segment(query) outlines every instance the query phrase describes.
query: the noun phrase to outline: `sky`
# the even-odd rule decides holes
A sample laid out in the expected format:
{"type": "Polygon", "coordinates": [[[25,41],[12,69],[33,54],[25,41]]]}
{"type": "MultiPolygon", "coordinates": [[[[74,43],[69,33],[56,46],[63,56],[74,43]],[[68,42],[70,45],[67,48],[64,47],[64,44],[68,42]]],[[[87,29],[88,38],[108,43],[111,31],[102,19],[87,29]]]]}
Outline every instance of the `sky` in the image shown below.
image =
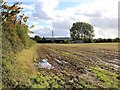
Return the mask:
{"type": "MultiPolygon", "coordinates": [[[[38,0],[40,1],[36,0],[20,0],[23,2],[20,6],[24,8],[22,12],[23,13],[29,17],[27,24],[30,25],[34,25],[35,27],[31,29],[34,33],[35,34],[28,34],[31,36],[38,35],[42,37],[48,37],[52,35],[52,29],[54,32],[54,36],[60,37],[64,36],[65,37],[70,37],[70,28],[71,28],[73,23],[78,22],[86,22],[91,24],[94,28],[95,34],[95,38],[114,38],[118,37],[118,1],[120,0],[38,0]]],[[[15,1],[17,0],[13,0],[15,1]]]]}

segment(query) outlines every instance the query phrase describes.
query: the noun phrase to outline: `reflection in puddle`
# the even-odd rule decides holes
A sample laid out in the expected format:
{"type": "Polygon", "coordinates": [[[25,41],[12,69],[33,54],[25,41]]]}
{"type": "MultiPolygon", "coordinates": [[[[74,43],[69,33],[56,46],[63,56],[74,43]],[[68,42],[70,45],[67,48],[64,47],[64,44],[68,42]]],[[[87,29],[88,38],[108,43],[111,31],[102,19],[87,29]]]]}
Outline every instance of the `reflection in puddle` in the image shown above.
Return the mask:
{"type": "Polygon", "coordinates": [[[67,64],[69,62],[63,61],[63,63],[67,64]]]}
{"type": "Polygon", "coordinates": [[[63,63],[61,61],[55,58],[53,59],[59,63],[63,63]]]}
{"type": "Polygon", "coordinates": [[[69,63],[63,60],[60,61],[59,59],[61,58],[58,59],[54,58],[54,60],[61,64],[64,63],[66,64],[69,63]]]}
{"type": "Polygon", "coordinates": [[[50,69],[54,68],[48,61],[48,59],[43,59],[41,63],[40,61],[38,64],[38,68],[45,68],[50,69]]]}
{"type": "MultiPolygon", "coordinates": [[[[109,63],[102,60],[99,61],[103,63],[105,63],[103,64],[114,66],[112,67],[119,68],[120,66],[118,64],[117,62],[117,64],[109,62],[109,63]]],[[[119,59],[115,59],[113,60],[117,60],[119,59]]],[[[113,61],[112,60],[112,62],[113,62],[113,61]]]]}

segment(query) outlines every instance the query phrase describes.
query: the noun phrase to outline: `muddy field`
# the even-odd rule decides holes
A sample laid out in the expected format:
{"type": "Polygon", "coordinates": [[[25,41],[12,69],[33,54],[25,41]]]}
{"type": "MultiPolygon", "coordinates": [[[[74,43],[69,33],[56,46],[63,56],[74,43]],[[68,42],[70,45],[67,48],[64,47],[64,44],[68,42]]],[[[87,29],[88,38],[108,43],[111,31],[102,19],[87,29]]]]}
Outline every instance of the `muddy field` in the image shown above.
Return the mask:
{"type": "Polygon", "coordinates": [[[61,87],[68,88],[74,87],[78,88],[82,88],[84,87],[91,88],[97,87],[110,88],[118,88],[118,82],[120,78],[118,70],[120,64],[118,63],[119,59],[118,52],[118,44],[116,43],[111,43],[107,44],[42,44],[38,45],[38,51],[39,57],[38,59],[34,61],[34,65],[38,70],[39,71],[38,76],[37,76],[31,79],[34,80],[34,87],[50,87],[63,88],[61,87]]]}

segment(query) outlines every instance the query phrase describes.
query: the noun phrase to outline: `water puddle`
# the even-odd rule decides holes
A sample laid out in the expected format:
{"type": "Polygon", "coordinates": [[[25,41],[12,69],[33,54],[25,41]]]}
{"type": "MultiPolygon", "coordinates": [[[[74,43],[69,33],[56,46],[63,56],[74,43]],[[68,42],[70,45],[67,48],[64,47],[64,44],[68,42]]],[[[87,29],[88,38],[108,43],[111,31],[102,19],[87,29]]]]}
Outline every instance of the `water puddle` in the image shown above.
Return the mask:
{"type": "Polygon", "coordinates": [[[114,59],[112,60],[118,61],[118,59],[114,59]]]}
{"type": "Polygon", "coordinates": [[[110,60],[110,65],[115,66],[113,67],[119,68],[120,67],[119,64],[119,59],[112,59],[114,60],[110,60]]]}
{"type": "Polygon", "coordinates": [[[54,60],[61,64],[63,63],[59,60],[55,58],[54,59],[54,60]]]}
{"type": "Polygon", "coordinates": [[[63,63],[67,64],[69,62],[67,62],[63,60],[63,63]]]}
{"type": "Polygon", "coordinates": [[[66,64],[69,63],[63,60],[58,60],[62,58],[56,59],[58,58],[54,58],[54,60],[61,64],[64,63],[66,64]]]}
{"type": "Polygon", "coordinates": [[[45,68],[50,69],[54,68],[48,61],[48,59],[43,59],[42,62],[38,62],[37,64],[37,68],[45,68]]]}
{"type": "Polygon", "coordinates": [[[119,63],[119,59],[112,59],[114,60],[110,60],[109,62],[115,64],[120,65],[119,63]]]}
{"type": "MultiPolygon", "coordinates": [[[[105,63],[103,64],[114,66],[112,67],[119,68],[120,66],[116,64],[115,64],[108,62],[110,63],[100,60],[100,62],[105,63]]],[[[115,59],[113,60],[117,60],[119,59],[115,59]]]]}

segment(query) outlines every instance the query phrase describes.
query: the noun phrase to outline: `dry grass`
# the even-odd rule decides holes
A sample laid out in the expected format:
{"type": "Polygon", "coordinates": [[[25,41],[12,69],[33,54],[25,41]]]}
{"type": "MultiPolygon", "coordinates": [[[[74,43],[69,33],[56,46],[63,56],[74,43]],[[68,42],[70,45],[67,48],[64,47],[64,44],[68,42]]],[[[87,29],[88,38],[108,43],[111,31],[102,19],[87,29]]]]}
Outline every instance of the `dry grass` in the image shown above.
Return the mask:
{"type": "Polygon", "coordinates": [[[16,58],[19,62],[18,67],[20,67],[23,71],[25,73],[31,75],[36,75],[36,70],[34,66],[33,67],[33,62],[37,57],[38,56],[36,50],[37,49],[37,45],[34,45],[34,46],[28,49],[26,49],[21,52],[17,54],[16,53],[16,58]]]}

